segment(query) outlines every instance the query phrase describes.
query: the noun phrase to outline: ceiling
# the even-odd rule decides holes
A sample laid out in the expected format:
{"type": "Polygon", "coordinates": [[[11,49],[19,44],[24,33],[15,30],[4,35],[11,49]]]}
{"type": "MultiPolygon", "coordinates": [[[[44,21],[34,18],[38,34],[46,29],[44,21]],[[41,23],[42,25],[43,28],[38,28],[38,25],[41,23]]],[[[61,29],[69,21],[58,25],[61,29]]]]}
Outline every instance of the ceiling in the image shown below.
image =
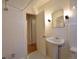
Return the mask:
{"type": "MultiPolygon", "coordinates": [[[[19,9],[24,9],[28,7],[29,7],[30,4],[31,6],[32,7],[37,8],[41,6],[47,2],[48,1],[50,0],[8,0],[8,5],[13,6],[19,9]]],[[[2,0],[3,3],[5,3],[5,0],[2,0]]]]}
{"type": "MultiPolygon", "coordinates": [[[[68,2],[67,1],[71,1],[71,3],[76,2],[76,0],[8,0],[8,5],[12,6],[11,6],[19,9],[24,10],[28,8],[31,8],[32,9],[34,8],[34,9],[40,10],[40,9],[44,9],[44,7],[46,8],[47,7],[47,10],[49,6],[50,8],[53,7],[53,9],[56,9],[60,7],[61,8],[61,6],[66,7],[68,5],[68,2]],[[45,6],[43,7],[43,6],[45,6]],[[42,8],[41,8],[42,7],[42,8]]],[[[2,0],[3,3],[5,3],[5,0],[2,0]]],[[[74,4],[75,4],[75,3],[74,4]]],[[[51,9],[52,10],[52,9],[51,9]]]]}

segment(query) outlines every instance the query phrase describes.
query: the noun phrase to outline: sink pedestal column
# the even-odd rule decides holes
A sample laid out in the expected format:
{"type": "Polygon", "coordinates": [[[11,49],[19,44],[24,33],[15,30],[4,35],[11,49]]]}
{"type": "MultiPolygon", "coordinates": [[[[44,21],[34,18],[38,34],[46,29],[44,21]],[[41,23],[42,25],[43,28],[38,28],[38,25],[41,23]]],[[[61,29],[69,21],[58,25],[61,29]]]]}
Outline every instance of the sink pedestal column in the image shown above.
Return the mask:
{"type": "Polygon", "coordinates": [[[58,45],[58,59],[60,59],[60,53],[61,55],[60,49],[61,49],[63,45],[58,45]]]}

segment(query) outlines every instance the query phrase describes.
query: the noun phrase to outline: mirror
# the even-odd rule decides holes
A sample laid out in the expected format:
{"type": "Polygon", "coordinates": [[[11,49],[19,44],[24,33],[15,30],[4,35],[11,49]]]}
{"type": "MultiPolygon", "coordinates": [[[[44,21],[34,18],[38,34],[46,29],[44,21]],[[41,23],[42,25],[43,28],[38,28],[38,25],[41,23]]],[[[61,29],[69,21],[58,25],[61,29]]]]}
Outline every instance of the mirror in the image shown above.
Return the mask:
{"type": "Polygon", "coordinates": [[[64,20],[64,13],[63,9],[60,9],[56,11],[52,14],[52,23],[53,27],[57,28],[61,28],[65,27],[64,20]]]}

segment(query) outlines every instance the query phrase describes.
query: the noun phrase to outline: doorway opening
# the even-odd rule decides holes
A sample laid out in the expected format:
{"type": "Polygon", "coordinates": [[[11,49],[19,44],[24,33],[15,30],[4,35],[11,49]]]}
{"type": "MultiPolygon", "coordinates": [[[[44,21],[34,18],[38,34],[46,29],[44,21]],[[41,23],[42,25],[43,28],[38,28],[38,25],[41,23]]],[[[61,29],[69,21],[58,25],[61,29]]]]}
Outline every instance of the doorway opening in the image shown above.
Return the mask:
{"type": "Polygon", "coordinates": [[[27,50],[28,54],[29,54],[37,50],[36,39],[36,15],[30,14],[26,14],[27,20],[27,50]]]}

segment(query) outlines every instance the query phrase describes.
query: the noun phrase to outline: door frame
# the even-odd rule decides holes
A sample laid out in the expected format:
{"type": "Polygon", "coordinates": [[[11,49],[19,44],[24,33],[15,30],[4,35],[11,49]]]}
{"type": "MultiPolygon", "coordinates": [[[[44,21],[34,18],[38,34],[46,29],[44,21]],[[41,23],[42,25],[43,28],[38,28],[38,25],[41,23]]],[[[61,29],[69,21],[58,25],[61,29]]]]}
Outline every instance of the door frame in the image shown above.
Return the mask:
{"type": "Polygon", "coordinates": [[[26,41],[26,46],[27,50],[26,48],[27,52],[27,57],[28,55],[28,22],[27,15],[36,16],[36,14],[34,14],[26,13],[26,23],[27,21],[26,26],[26,31],[25,29],[26,33],[26,39],[27,43],[26,41]]]}

